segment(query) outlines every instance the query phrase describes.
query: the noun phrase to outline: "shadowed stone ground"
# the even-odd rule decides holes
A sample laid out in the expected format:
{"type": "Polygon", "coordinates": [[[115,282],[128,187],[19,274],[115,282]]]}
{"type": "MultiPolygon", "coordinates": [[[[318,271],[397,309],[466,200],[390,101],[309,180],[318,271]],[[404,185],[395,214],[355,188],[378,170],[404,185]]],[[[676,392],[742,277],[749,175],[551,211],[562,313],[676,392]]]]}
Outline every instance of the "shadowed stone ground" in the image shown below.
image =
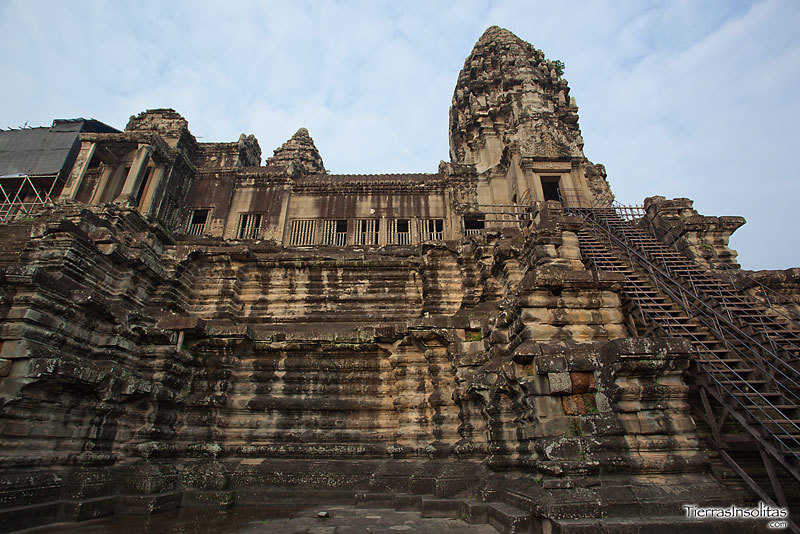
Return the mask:
{"type": "Polygon", "coordinates": [[[150,516],[119,516],[84,522],[52,524],[39,528],[24,530],[24,534],[63,533],[97,534],[112,532],[116,534],[223,534],[246,533],[317,534],[352,534],[405,532],[432,533],[445,532],[453,534],[496,534],[496,530],[488,525],[470,525],[458,519],[432,518],[421,518],[419,512],[384,509],[363,509],[342,505],[327,507],[320,506],[301,509],[281,509],[239,508],[223,511],[211,511],[193,508],[184,508],[150,516]],[[325,510],[331,515],[327,518],[318,518],[317,513],[325,510]]]}

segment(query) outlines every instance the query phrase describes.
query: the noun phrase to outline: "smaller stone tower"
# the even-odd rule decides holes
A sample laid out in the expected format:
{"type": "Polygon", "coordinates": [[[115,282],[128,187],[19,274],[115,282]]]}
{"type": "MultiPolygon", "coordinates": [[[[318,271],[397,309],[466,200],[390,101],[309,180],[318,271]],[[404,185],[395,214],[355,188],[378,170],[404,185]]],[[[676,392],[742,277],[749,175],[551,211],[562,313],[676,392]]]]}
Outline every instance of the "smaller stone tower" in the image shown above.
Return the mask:
{"type": "Polygon", "coordinates": [[[308,175],[317,174],[326,174],[322,158],[306,128],[300,128],[288,141],[274,151],[274,155],[266,160],[267,166],[281,166],[286,167],[290,175],[295,171],[308,175]]]}

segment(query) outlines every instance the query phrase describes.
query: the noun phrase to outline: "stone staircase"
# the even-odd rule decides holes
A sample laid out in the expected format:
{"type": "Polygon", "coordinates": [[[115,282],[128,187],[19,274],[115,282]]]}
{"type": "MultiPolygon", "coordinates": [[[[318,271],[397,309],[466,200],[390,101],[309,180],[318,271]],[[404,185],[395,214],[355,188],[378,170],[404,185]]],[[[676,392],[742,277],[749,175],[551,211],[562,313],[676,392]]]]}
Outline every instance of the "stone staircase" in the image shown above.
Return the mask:
{"type": "Polygon", "coordinates": [[[800,342],[792,326],[780,322],[767,310],[693,262],[662,244],[611,210],[587,210],[581,213],[587,221],[579,236],[585,259],[599,270],[615,271],[624,275],[623,294],[629,316],[637,323],[629,325],[648,335],[665,335],[686,338],[693,346],[697,410],[711,429],[711,442],[728,465],[764,500],[788,506],[798,494],[798,476],[800,464],[800,360],[797,355],[800,342]]]}

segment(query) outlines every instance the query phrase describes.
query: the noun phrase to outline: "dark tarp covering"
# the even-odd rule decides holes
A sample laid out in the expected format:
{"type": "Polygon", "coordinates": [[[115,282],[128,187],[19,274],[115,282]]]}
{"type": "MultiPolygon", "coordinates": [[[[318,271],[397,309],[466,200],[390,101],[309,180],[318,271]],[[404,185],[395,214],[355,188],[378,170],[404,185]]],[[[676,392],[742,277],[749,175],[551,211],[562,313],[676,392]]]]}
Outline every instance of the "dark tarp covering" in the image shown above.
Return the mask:
{"type": "Polygon", "coordinates": [[[55,175],[71,166],[80,147],[77,135],[81,132],[113,133],[119,131],[97,120],[73,119],[71,120],[54,120],[52,127],[45,127],[4,131],[0,131],[0,177],[15,174],[38,175],[55,175]]]}

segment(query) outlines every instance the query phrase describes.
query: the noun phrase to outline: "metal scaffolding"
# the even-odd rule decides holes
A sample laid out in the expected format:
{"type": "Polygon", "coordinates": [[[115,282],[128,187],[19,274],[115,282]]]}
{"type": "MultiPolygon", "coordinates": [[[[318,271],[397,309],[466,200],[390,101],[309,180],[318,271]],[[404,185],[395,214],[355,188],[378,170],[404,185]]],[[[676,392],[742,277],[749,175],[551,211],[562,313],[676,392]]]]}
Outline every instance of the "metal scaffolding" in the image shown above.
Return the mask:
{"type": "Polygon", "coordinates": [[[22,174],[0,176],[0,223],[6,223],[21,218],[33,216],[40,208],[51,205],[54,193],[58,194],[61,189],[56,190],[57,185],[63,186],[63,180],[56,175],[33,176],[22,174]]]}

